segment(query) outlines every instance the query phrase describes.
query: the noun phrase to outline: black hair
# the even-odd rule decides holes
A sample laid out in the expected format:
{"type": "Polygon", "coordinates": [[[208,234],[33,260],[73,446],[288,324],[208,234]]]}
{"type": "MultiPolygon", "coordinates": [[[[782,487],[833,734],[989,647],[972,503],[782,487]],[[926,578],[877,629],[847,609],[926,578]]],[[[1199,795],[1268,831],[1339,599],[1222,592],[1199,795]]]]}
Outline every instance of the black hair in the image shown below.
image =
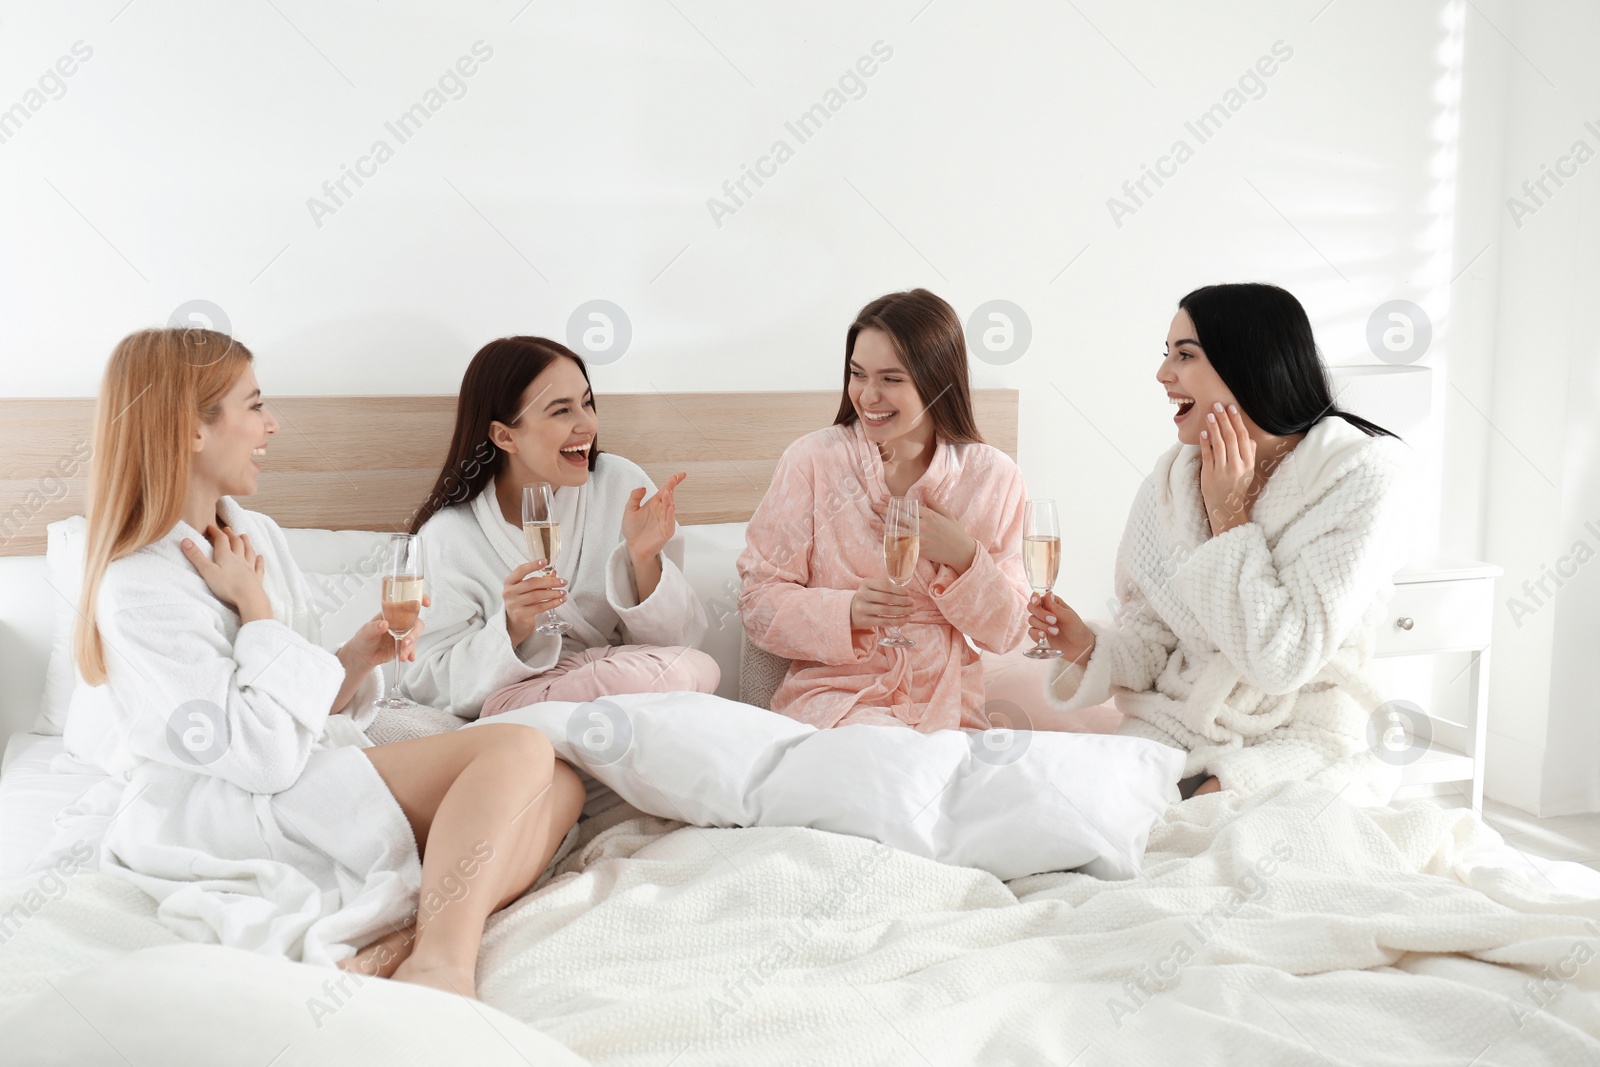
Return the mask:
{"type": "Polygon", "coordinates": [[[1300,302],[1285,289],[1262,282],[1209,285],[1192,291],[1178,302],[1194,323],[1196,338],[1213,368],[1236,399],[1242,411],[1266,432],[1279,436],[1303,434],[1327,415],[1338,416],[1371,436],[1397,436],[1385,428],[1336,406],[1324,365],[1317,351],[1310,322],[1300,302]]]}

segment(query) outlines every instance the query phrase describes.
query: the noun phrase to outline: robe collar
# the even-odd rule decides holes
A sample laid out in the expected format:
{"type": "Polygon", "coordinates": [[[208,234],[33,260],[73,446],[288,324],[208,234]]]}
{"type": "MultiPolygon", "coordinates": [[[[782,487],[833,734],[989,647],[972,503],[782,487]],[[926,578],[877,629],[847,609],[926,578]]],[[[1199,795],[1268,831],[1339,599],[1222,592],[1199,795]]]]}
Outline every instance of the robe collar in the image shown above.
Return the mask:
{"type": "MultiPolygon", "coordinates": [[[[885,514],[891,494],[887,485],[883,461],[877,446],[868,439],[859,419],[843,429],[848,434],[852,460],[858,471],[863,485],[867,487],[874,512],[880,515],[885,514]]],[[[953,446],[936,436],[928,469],[907,489],[906,493],[943,510],[946,506],[946,489],[956,473],[953,446]]]]}

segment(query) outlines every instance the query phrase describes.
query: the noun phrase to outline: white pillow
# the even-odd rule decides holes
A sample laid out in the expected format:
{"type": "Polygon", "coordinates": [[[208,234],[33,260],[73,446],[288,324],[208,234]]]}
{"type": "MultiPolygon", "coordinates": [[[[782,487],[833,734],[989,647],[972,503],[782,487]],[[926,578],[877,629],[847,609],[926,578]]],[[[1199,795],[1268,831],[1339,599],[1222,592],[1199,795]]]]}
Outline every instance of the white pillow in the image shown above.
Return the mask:
{"type": "Polygon", "coordinates": [[[73,634],[82,582],[86,527],[85,518],[80,515],[50,523],[47,530],[47,580],[60,596],[54,604],[51,654],[47,666],[42,704],[32,732],[58,736],[63,733],[70,702],[79,677],[73,658],[73,634]]]}
{"type": "Polygon", "coordinates": [[[739,586],[736,563],[745,546],[746,522],[680,525],[679,532],[684,542],[683,573],[691,588],[701,601],[707,616],[708,630],[697,646],[713,657],[722,672],[717,694],[731,699],[739,696],[740,648],[743,631],[738,608],[739,586]]]}
{"type": "Polygon", "coordinates": [[[949,730],[926,734],[904,727],[857,725],[820,731],[789,717],[708,694],[624,694],[586,703],[545,702],[479,720],[467,728],[513,721],[538,728],[548,735],[559,757],[584,769],[645,813],[706,826],[802,826],[861,836],[940,862],[983,869],[1004,880],[1042,872],[1077,870],[1105,879],[1135,877],[1152,826],[1178,798],[1177,783],[1186,759],[1182,751],[1145,739],[1111,735],[995,730],[949,730]]]}
{"type": "Polygon", "coordinates": [[[284,528],[283,532],[293,558],[307,581],[311,594],[311,606],[319,621],[322,645],[330,649],[338,647],[380,610],[381,576],[384,565],[388,534],[368,531],[335,531],[311,528],[297,529],[284,528]]]}
{"type": "Polygon", "coordinates": [[[491,1006],[414,984],[355,975],[217,945],[181,944],[145,949],[112,957],[78,972],[0,1015],[7,1063],[68,1063],[79,1065],[159,1064],[176,1067],[274,1063],[334,1067],[362,1063],[460,1063],[478,1065],[577,1067],[587,1062],[559,1042],[491,1006]]]}

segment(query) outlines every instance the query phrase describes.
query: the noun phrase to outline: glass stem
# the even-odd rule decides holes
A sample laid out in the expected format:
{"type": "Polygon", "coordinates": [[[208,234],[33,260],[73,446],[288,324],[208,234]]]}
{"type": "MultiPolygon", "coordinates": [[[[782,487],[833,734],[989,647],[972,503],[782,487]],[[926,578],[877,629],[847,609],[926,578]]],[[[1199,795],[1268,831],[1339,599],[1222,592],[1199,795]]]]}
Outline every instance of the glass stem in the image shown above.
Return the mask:
{"type": "MultiPolygon", "coordinates": [[[[1047,639],[1048,634],[1046,629],[1041,629],[1040,637],[1035,647],[1036,651],[1047,651],[1048,648],[1047,639]]],[[[1046,606],[1048,612],[1048,598],[1051,591],[1047,588],[1043,590],[1035,590],[1040,599],[1041,604],[1046,606]]]]}
{"type": "Polygon", "coordinates": [[[387,699],[399,699],[400,663],[399,657],[400,651],[400,641],[399,637],[394,637],[395,653],[391,675],[391,679],[387,699]]]}

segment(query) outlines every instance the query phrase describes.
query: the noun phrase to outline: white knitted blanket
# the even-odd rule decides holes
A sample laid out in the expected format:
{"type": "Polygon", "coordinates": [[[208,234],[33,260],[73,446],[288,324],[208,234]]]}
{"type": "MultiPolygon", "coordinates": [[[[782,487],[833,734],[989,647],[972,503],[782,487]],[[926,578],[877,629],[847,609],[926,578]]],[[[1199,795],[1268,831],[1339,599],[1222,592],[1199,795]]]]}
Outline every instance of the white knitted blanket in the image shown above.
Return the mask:
{"type": "MultiPolygon", "coordinates": [[[[1154,831],[1141,879],[1111,883],[1076,874],[1039,875],[1006,884],[975,870],[942,866],[859,839],[806,829],[701,829],[643,816],[624,820],[572,851],[544,887],[491,921],[478,980],[483,999],[602,1065],[1135,1063],[1410,1064],[1573,1064],[1600,1061],[1600,902],[1556,892],[1555,882],[1596,875],[1571,863],[1533,870],[1467,811],[1356,809],[1316,786],[1288,782],[1247,798],[1215,794],[1174,806],[1154,831]]],[[[173,942],[144,898],[123,884],[86,871],[68,878],[65,893],[26,912],[0,948],[0,1011],[87,965],[139,947],[173,942]]],[[[0,917],[24,901],[16,888],[0,895],[0,917]]]]}

